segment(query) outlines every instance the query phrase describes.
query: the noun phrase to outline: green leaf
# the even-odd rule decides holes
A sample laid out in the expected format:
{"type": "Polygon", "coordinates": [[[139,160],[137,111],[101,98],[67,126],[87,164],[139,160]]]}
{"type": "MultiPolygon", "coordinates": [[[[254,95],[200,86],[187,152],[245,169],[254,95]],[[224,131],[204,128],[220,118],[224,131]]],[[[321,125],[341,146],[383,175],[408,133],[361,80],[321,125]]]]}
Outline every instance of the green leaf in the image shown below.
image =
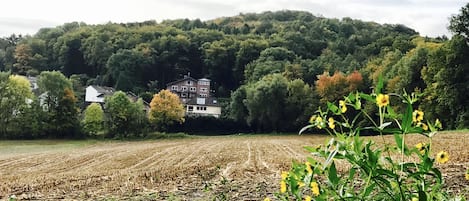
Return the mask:
{"type": "Polygon", "coordinates": [[[376,183],[372,183],[372,184],[367,186],[364,193],[363,197],[368,197],[370,194],[374,189],[376,185],[376,183]]]}
{"type": "Polygon", "coordinates": [[[371,95],[363,93],[361,93],[359,94],[361,98],[374,103],[376,101],[371,95]]]}
{"type": "Polygon", "coordinates": [[[379,76],[377,85],[375,89],[375,93],[378,94],[380,94],[382,89],[383,89],[384,84],[383,77],[380,73],[380,76],[379,76]]]}
{"type": "Polygon", "coordinates": [[[402,134],[394,134],[394,137],[396,144],[399,148],[399,150],[402,150],[402,140],[403,142],[402,134]]]}
{"type": "Polygon", "coordinates": [[[383,124],[379,126],[379,129],[382,130],[388,126],[392,124],[392,122],[384,122],[383,124]]]}
{"type": "Polygon", "coordinates": [[[327,106],[328,108],[332,113],[337,115],[340,114],[339,108],[334,104],[330,103],[332,102],[327,102],[327,106]]]}
{"type": "Polygon", "coordinates": [[[328,178],[331,183],[335,188],[338,185],[339,181],[339,179],[337,175],[337,171],[335,166],[335,162],[332,162],[330,167],[329,168],[328,174],[328,178]]]}
{"type": "Polygon", "coordinates": [[[419,190],[418,193],[419,197],[419,201],[427,201],[427,196],[425,192],[421,190],[419,190]]]}
{"type": "Polygon", "coordinates": [[[410,129],[411,129],[412,121],[412,116],[413,110],[412,105],[408,103],[406,109],[406,110],[403,117],[402,124],[402,129],[404,133],[409,133],[410,129]]]}

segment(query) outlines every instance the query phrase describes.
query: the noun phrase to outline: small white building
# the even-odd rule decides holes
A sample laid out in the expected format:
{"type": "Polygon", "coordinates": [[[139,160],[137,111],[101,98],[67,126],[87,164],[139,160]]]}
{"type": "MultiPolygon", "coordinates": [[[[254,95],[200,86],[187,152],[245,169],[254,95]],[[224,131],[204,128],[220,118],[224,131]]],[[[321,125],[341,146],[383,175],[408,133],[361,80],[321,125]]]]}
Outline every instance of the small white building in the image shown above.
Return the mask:
{"type": "Polygon", "coordinates": [[[85,101],[87,104],[92,103],[99,103],[103,104],[105,100],[105,97],[110,96],[112,96],[115,91],[113,88],[109,87],[99,86],[95,85],[91,85],[86,88],[85,101]]]}
{"type": "Polygon", "coordinates": [[[198,97],[199,98],[194,98],[190,100],[185,104],[186,112],[186,116],[212,116],[216,118],[219,118],[221,114],[221,108],[218,103],[216,99],[211,97],[206,98],[198,97]]]}

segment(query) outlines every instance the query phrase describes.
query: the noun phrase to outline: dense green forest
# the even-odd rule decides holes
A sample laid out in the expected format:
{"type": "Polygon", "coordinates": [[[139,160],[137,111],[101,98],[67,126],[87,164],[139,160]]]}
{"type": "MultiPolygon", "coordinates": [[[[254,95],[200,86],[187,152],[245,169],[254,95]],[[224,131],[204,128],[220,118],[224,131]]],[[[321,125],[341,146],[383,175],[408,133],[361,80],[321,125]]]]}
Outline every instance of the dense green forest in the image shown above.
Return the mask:
{"type": "Polygon", "coordinates": [[[281,11],[256,14],[250,13],[206,21],[185,19],[121,24],[111,23],[96,25],[74,22],[53,28],[42,28],[34,36],[12,36],[0,38],[0,70],[13,74],[36,76],[45,71],[59,71],[68,78],[77,99],[76,104],[83,109],[84,87],[93,84],[113,87],[119,90],[133,92],[149,102],[154,94],[165,88],[167,83],[180,78],[189,72],[195,78],[211,78],[215,96],[222,100],[223,112],[221,120],[189,119],[182,128],[198,130],[205,130],[198,122],[217,122],[209,124],[214,128],[205,128],[219,131],[225,128],[231,132],[237,132],[235,128],[240,128],[244,131],[296,131],[307,122],[309,116],[320,106],[328,102],[336,102],[351,91],[359,90],[370,92],[380,75],[384,78],[386,93],[397,93],[418,91],[423,93],[425,97],[419,106],[430,117],[438,117],[447,129],[464,128],[469,126],[469,56],[468,5],[451,18],[449,28],[455,35],[450,39],[444,36],[435,38],[421,37],[416,31],[403,25],[381,24],[347,18],[333,19],[315,16],[307,12],[297,11],[281,11]]]}

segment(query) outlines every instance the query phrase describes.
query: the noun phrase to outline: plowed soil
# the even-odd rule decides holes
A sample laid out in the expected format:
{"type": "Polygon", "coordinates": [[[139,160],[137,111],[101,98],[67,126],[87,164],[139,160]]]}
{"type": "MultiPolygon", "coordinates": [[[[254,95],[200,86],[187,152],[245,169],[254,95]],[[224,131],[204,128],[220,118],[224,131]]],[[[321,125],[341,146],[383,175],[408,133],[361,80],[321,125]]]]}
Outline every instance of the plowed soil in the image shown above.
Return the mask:
{"type": "MultiPolygon", "coordinates": [[[[5,199],[13,195],[20,199],[33,199],[50,200],[55,199],[78,200],[102,200],[106,199],[127,200],[261,200],[267,196],[272,197],[277,190],[281,171],[289,169],[292,160],[304,161],[309,154],[301,147],[306,145],[311,146],[324,143],[331,137],[318,135],[258,136],[232,136],[129,142],[93,142],[75,146],[67,146],[68,141],[62,141],[46,143],[11,141],[0,143],[0,199],[5,199]]],[[[447,150],[451,161],[440,166],[445,177],[448,191],[453,192],[467,193],[469,184],[464,178],[465,171],[469,166],[469,132],[446,132],[436,136],[433,141],[434,151],[447,150]]],[[[406,139],[410,146],[426,138],[419,135],[409,135],[406,139]]],[[[369,137],[378,143],[382,143],[381,137],[369,137]]],[[[392,141],[392,136],[384,136],[387,141],[392,141]]]]}

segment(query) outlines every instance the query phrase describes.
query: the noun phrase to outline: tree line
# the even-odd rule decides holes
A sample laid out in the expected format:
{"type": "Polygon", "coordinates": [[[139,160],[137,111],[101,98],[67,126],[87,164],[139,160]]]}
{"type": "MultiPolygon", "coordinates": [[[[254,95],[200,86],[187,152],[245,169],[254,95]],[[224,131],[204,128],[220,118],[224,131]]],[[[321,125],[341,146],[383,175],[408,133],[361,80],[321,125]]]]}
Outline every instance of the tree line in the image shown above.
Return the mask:
{"type": "Polygon", "coordinates": [[[440,118],[448,129],[468,127],[468,60],[465,56],[468,52],[467,11],[469,4],[451,18],[449,28],[455,35],[450,39],[444,36],[435,38],[423,37],[413,30],[403,25],[380,24],[347,18],[333,19],[315,16],[307,12],[297,11],[264,12],[259,14],[249,13],[206,21],[182,19],[178,20],[167,20],[160,23],[148,21],[138,23],[90,25],[75,22],[52,28],[42,28],[33,36],[11,36],[0,39],[0,70],[22,75],[38,75],[44,71],[60,71],[71,80],[73,89],[76,93],[78,107],[83,108],[84,87],[91,84],[110,86],[123,91],[132,91],[149,103],[154,94],[165,87],[166,83],[173,81],[190,72],[193,77],[206,77],[212,80],[215,96],[220,97],[224,106],[221,121],[242,123],[247,130],[264,132],[279,131],[296,131],[320,105],[339,100],[348,92],[358,90],[370,92],[380,75],[384,77],[386,93],[420,91],[426,98],[418,105],[431,116],[440,118]]]}

